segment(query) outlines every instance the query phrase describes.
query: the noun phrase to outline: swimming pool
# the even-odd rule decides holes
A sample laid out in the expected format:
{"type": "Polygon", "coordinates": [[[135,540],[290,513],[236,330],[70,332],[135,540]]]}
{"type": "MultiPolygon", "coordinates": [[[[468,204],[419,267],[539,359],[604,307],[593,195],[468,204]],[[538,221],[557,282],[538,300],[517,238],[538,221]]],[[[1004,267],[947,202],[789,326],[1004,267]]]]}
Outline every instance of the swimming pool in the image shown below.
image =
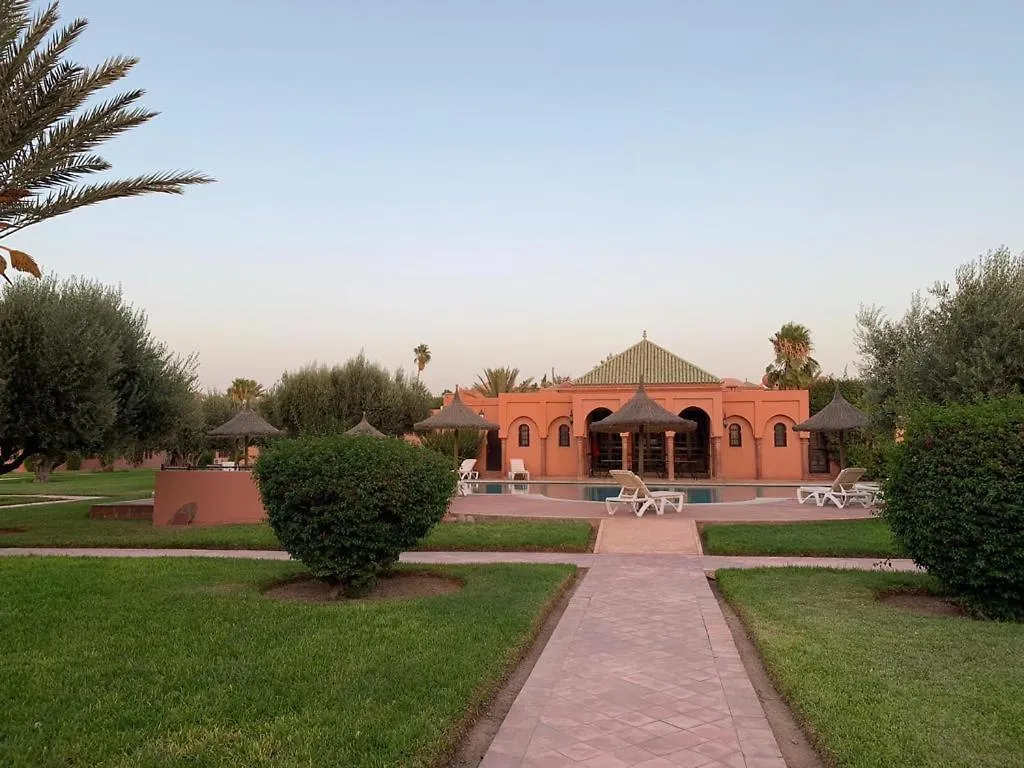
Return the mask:
{"type": "MultiPolygon", "coordinates": [[[[468,495],[532,495],[564,500],[600,502],[619,493],[619,486],[575,483],[528,483],[484,482],[469,483],[468,495]]],[[[753,501],[759,498],[795,498],[794,486],[723,485],[649,484],[650,490],[682,490],[686,492],[687,502],[701,504],[753,501]]]]}

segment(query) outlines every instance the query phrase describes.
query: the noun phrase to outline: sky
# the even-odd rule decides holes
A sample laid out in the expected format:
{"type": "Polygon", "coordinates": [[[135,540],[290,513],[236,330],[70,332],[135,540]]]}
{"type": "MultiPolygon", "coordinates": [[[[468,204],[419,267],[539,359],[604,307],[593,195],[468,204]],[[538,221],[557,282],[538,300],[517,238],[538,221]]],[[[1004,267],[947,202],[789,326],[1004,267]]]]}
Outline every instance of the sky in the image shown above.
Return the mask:
{"type": "Polygon", "coordinates": [[[116,175],[198,168],[219,180],[184,194],[111,202],[36,225],[3,242],[31,252],[48,274],[83,275],[121,286],[127,299],[148,312],[152,333],[180,354],[198,354],[202,386],[224,388],[238,375],[269,385],[307,362],[338,363],[361,352],[387,366],[414,369],[412,348],[426,342],[434,355],[422,378],[435,391],[471,383],[482,368],[509,365],[538,378],[550,369],[577,376],[647,335],[651,340],[721,377],[759,378],[771,357],[770,335],[788,320],[807,324],[825,371],[855,373],[855,317],[862,304],[902,315],[913,292],[952,277],[956,267],[999,245],[1024,250],[1024,45],[1024,3],[1011,1],[715,2],[461,2],[304,0],[293,4],[229,0],[63,0],[63,16],[84,15],[92,22],[72,56],[86,64],[120,53],[142,58],[124,86],[146,88],[145,104],[161,116],[103,147],[116,175]]]}

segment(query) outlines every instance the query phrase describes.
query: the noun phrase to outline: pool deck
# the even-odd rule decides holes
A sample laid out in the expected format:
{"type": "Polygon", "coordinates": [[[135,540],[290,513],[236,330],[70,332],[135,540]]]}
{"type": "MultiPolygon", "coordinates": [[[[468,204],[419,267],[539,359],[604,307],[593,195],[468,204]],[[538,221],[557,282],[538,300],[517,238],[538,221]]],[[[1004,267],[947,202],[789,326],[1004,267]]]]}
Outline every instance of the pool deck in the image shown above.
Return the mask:
{"type": "MultiPolygon", "coordinates": [[[[701,522],[791,522],[825,520],[860,519],[873,517],[873,511],[856,505],[841,509],[832,506],[818,507],[810,503],[802,505],[793,498],[761,498],[750,501],[713,504],[686,504],[681,513],[667,512],[663,517],[668,519],[680,517],[701,522]]],[[[455,517],[479,516],[596,519],[608,518],[604,503],[555,499],[534,495],[480,494],[455,498],[449,513],[455,517]]],[[[627,511],[621,509],[615,517],[633,517],[627,511]]]]}

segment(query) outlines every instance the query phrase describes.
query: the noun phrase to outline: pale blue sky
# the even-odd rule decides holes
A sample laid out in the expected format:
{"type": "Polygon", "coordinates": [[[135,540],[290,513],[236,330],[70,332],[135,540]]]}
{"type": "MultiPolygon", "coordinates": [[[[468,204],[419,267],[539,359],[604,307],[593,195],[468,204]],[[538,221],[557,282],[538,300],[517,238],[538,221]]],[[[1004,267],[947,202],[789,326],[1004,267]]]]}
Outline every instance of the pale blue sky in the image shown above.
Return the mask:
{"type": "Polygon", "coordinates": [[[768,336],[789,319],[809,325],[824,368],[837,372],[855,360],[852,335],[857,305],[875,303],[901,313],[912,291],[951,275],[956,265],[1002,243],[1024,249],[1024,5],[1019,2],[624,2],[333,2],[65,0],[63,13],[87,15],[92,23],[76,53],[83,62],[122,52],[143,58],[130,83],[147,88],[146,105],[163,112],[154,122],[110,144],[105,152],[120,173],[173,168],[201,168],[221,181],[185,195],[109,203],[28,229],[16,239],[51,273],[81,273],[121,285],[129,298],[149,311],[153,331],[179,352],[199,352],[204,385],[224,387],[233,376],[253,376],[267,385],[307,360],[340,361],[361,350],[389,366],[411,366],[412,347],[426,341],[435,354],[424,380],[436,390],[471,381],[481,367],[511,363],[538,377],[552,366],[575,376],[648,333],[651,339],[720,376],[759,377],[768,361],[768,336]]]}

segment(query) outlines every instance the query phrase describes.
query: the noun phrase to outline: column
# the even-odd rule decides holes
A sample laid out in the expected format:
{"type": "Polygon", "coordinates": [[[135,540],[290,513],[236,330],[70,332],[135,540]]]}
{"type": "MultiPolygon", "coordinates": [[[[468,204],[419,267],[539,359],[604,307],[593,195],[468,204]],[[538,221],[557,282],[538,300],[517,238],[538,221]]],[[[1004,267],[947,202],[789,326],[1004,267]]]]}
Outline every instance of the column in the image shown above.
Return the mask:
{"type": "Polygon", "coordinates": [[[622,469],[628,471],[631,467],[631,434],[627,432],[628,433],[620,433],[622,448],[622,469]]]}
{"type": "Polygon", "coordinates": [[[716,479],[721,477],[722,473],[721,436],[714,436],[712,439],[711,454],[711,477],[716,479]]]}
{"type": "Polygon", "coordinates": [[[585,437],[576,437],[577,445],[576,459],[577,467],[576,476],[578,480],[582,480],[585,476],[586,447],[587,442],[585,437]]]}
{"type": "Polygon", "coordinates": [[[762,476],[762,450],[763,438],[759,437],[755,437],[755,479],[760,479],[762,476]]]}
{"type": "Polygon", "coordinates": [[[540,473],[540,477],[545,478],[547,477],[547,437],[541,437],[539,440],[541,451],[540,473]]]}
{"type": "Polygon", "coordinates": [[[801,449],[801,479],[805,480],[809,478],[809,438],[801,434],[799,438],[801,449]]]}
{"type": "Polygon", "coordinates": [[[507,477],[509,462],[507,448],[507,437],[500,438],[502,455],[501,478],[507,477]]]}
{"type": "Polygon", "coordinates": [[[674,443],[675,433],[671,431],[665,433],[666,462],[667,476],[669,481],[675,481],[674,456],[674,443]]]}

